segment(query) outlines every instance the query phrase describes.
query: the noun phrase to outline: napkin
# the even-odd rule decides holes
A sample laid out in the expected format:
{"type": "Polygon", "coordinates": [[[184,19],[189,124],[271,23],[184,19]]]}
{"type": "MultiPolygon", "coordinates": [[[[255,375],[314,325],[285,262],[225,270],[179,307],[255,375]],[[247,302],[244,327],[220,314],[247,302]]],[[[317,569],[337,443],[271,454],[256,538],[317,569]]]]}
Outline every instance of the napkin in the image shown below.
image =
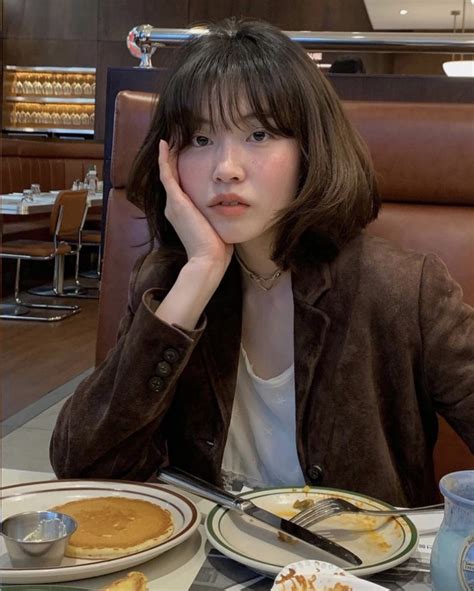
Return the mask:
{"type": "Polygon", "coordinates": [[[274,584],[271,591],[389,591],[389,589],[359,578],[330,563],[313,560],[305,560],[289,564],[280,571],[275,579],[274,584]]]}

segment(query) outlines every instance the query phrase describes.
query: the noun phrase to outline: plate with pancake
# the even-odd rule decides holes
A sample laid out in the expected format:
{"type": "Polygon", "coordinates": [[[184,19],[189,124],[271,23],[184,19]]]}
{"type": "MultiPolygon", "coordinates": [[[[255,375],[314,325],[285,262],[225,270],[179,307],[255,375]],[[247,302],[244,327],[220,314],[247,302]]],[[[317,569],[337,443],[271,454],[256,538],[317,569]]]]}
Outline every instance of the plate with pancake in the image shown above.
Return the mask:
{"type": "Polygon", "coordinates": [[[194,503],[185,496],[165,486],[124,481],[100,480],[61,480],[23,484],[0,488],[1,520],[18,513],[53,509],[71,515],[78,523],[77,530],[70,539],[65,558],[58,567],[30,568],[14,568],[9,559],[3,538],[0,535],[0,579],[4,584],[53,583],[85,579],[131,568],[154,558],[188,539],[199,526],[200,514],[194,503]]]}
{"type": "MultiPolygon", "coordinates": [[[[326,536],[357,554],[362,560],[360,567],[344,568],[356,576],[364,576],[377,573],[395,566],[407,560],[417,548],[418,534],[415,525],[405,516],[389,517],[375,517],[358,513],[336,515],[317,524],[309,529],[326,536]]],[[[317,550],[295,540],[282,539],[274,529],[257,523],[249,517],[218,506],[209,513],[205,526],[207,536],[210,543],[227,556],[265,575],[276,576],[285,565],[305,559],[318,559],[317,550]]],[[[304,488],[272,488],[243,493],[239,497],[249,499],[258,506],[289,520],[310,504],[331,497],[342,498],[358,506],[376,510],[394,507],[384,502],[361,494],[337,489],[305,486],[304,488]]]]}

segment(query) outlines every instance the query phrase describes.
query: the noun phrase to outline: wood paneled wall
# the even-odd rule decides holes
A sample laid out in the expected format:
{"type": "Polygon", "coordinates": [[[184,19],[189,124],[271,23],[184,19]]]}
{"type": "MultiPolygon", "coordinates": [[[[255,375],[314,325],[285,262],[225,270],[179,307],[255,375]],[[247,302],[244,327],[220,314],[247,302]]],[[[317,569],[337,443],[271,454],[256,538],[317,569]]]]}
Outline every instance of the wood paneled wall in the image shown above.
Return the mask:
{"type": "MultiPolygon", "coordinates": [[[[0,0],[3,18],[1,55],[5,64],[31,66],[91,66],[97,68],[96,139],[103,140],[104,134],[106,76],[108,67],[134,67],[139,62],[129,54],[125,44],[126,35],[133,26],[148,23],[155,26],[184,28],[192,24],[234,16],[258,18],[270,21],[285,30],[301,30],[368,31],[372,29],[363,0],[280,0],[0,0]]],[[[363,56],[368,72],[379,74],[393,72],[393,56],[374,54],[363,56]]],[[[158,49],[153,59],[154,66],[167,66],[174,49],[158,49]]],[[[329,53],[328,59],[332,60],[335,56],[329,53]]],[[[404,61],[403,68],[408,68],[404,61]]]]}

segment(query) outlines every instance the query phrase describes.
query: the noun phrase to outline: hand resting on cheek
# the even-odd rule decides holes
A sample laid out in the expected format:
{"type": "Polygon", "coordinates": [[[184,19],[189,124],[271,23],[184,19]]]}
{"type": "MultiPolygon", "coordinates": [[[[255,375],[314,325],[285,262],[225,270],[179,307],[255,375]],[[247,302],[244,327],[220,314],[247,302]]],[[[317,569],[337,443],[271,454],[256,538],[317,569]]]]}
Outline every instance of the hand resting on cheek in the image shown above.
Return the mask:
{"type": "Polygon", "coordinates": [[[189,261],[194,260],[210,263],[224,273],[231,259],[233,251],[233,245],[224,243],[209,222],[193,203],[189,197],[180,186],[177,166],[178,154],[169,148],[167,141],[160,140],[159,157],[160,178],[166,191],[167,197],[165,215],[174,228],[185,248],[189,261]]]}

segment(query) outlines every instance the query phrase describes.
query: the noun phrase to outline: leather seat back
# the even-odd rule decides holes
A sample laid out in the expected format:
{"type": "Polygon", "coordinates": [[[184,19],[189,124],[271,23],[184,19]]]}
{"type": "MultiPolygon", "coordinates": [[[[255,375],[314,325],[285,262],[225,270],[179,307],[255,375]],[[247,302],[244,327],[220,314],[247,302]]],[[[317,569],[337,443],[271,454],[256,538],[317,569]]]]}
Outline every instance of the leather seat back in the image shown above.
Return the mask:
{"type": "Polygon", "coordinates": [[[43,191],[70,189],[75,179],[83,180],[89,167],[95,165],[100,179],[103,171],[103,144],[89,141],[45,140],[37,140],[2,138],[0,142],[1,168],[1,193],[20,192],[24,189],[30,187],[32,183],[39,183],[43,191]]]}
{"type": "MultiPolygon", "coordinates": [[[[368,145],[373,159],[384,204],[378,219],[368,227],[368,231],[392,240],[405,248],[437,253],[446,263],[452,275],[463,287],[466,302],[474,307],[474,187],[472,169],[468,161],[474,150],[474,105],[364,102],[347,102],[343,104],[348,115],[368,145]]],[[[102,361],[115,341],[119,321],[126,308],[128,279],[135,260],[151,248],[146,223],[141,212],[127,201],[125,188],[131,164],[148,129],[155,104],[153,95],[129,91],[118,93],[116,104],[111,176],[113,187],[109,196],[96,362],[102,361]]],[[[435,455],[436,477],[457,469],[474,468],[474,459],[468,449],[447,424],[441,421],[441,431],[435,455]]]]}

